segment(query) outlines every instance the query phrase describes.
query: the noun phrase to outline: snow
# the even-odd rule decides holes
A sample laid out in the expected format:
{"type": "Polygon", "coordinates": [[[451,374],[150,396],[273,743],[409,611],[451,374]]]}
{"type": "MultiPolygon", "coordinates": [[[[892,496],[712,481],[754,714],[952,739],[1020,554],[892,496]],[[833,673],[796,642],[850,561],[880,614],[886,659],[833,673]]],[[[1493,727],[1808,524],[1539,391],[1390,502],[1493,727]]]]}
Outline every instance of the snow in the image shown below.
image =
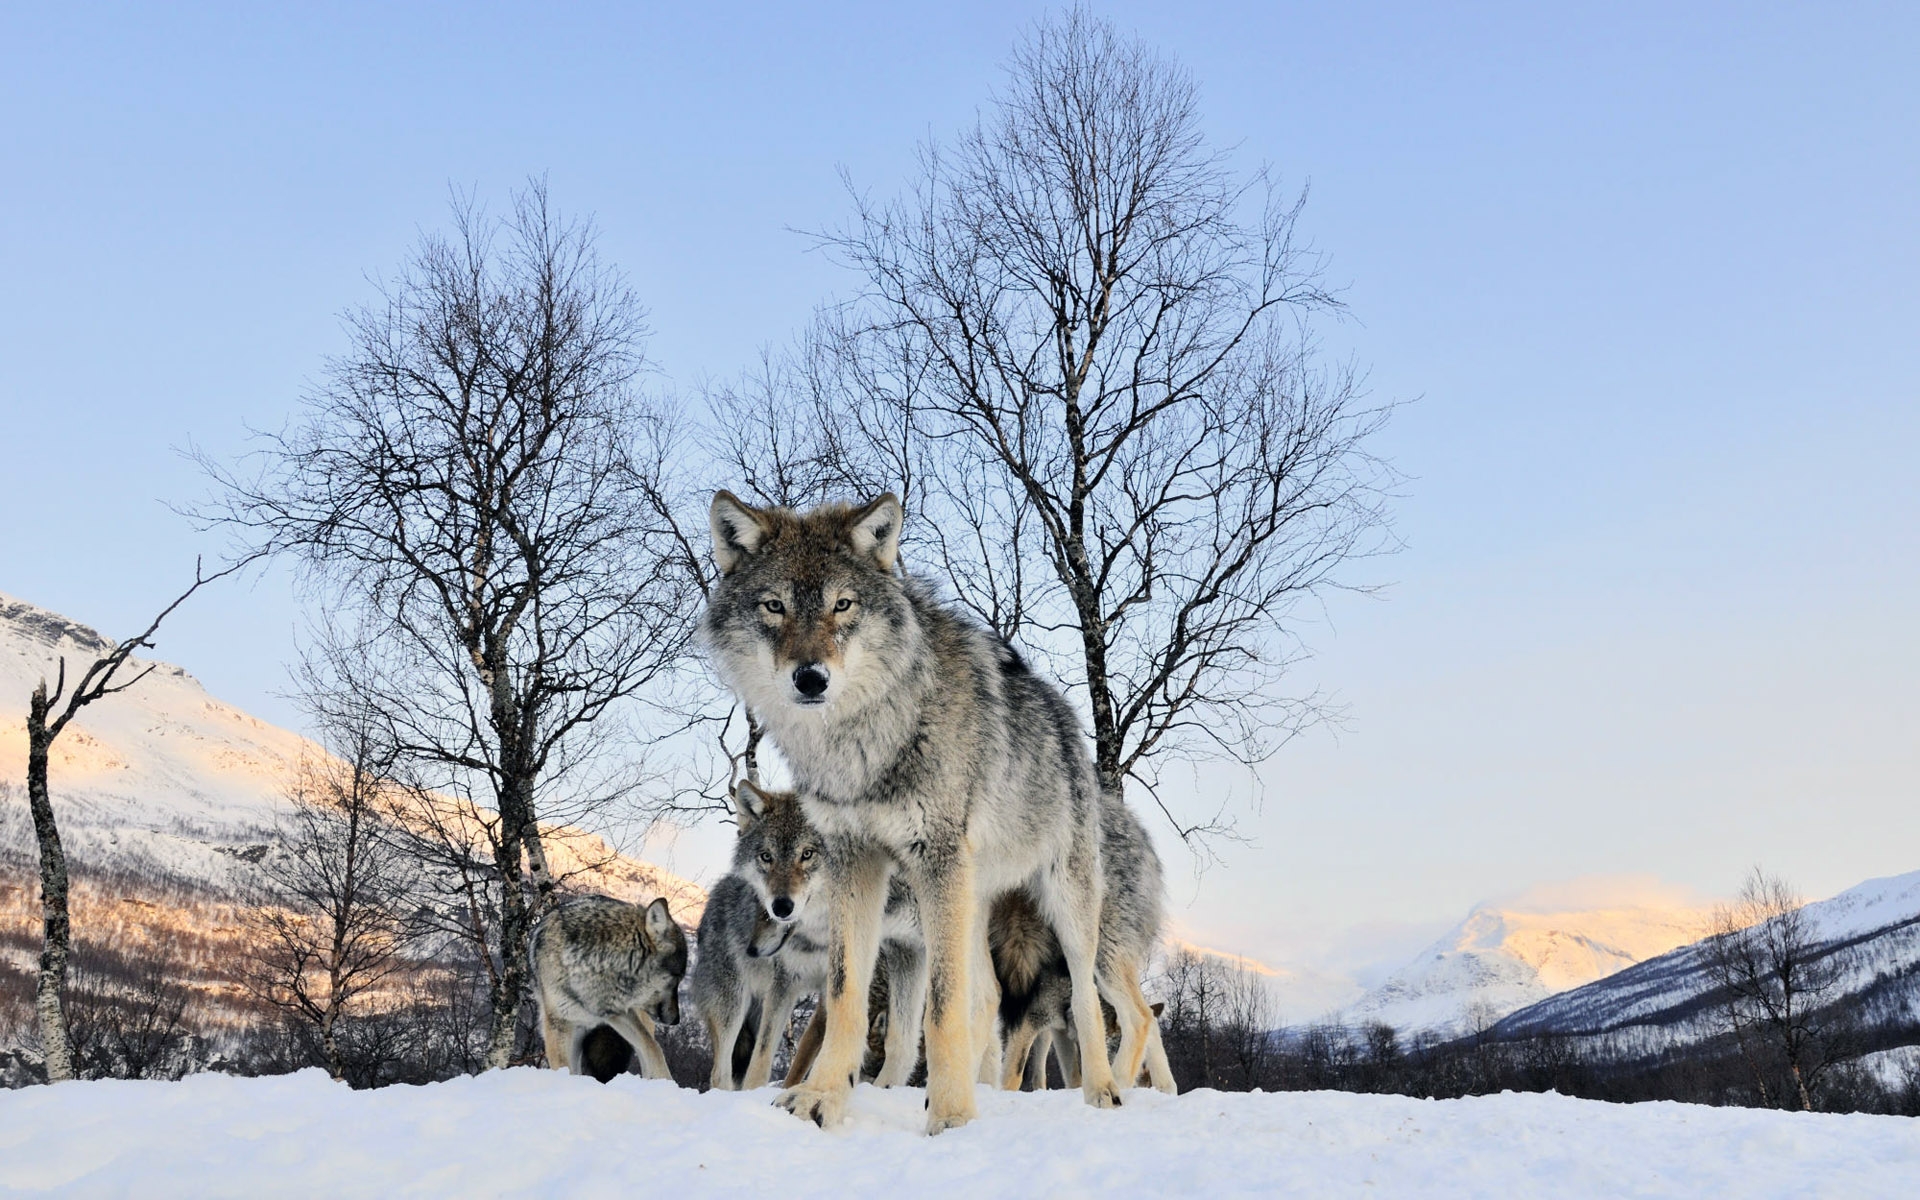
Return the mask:
{"type": "Polygon", "coordinates": [[[775,1194],[789,1200],[818,1196],[1137,1195],[1630,1196],[1906,1196],[1920,1167],[1920,1124],[1909,1119],[1709,1108],[1668,1103],[1623,1106],[1529,1093],[1440,1102],[1338,1093],[1131,1095],[1119,1112],[1089,1110],[1076,1092],[1008,1093],[980,1089],[978,1121],[930,1140],[921,1134],[921,1090],[858,1088],[848,1124],[823,1132],[770,1106],[773,1091],[705,1094],[626,1076],[608,1086],[554,1072],[519,1069],[433,1085],[354,1093],[314,1070],[267,1080],[201,1074],[178,1083],[80,1082],[0,1094],[0,1190],[80,1196],[575,1196],[775,1194]]]}

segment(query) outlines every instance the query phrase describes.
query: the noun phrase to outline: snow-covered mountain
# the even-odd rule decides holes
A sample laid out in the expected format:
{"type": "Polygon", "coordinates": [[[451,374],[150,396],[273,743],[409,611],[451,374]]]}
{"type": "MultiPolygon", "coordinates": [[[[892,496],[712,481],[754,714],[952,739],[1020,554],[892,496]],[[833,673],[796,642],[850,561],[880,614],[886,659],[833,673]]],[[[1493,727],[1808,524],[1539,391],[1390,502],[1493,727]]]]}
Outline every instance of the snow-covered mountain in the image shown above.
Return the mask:
{"type": "Polygon", "coordinates": [[[1382,1021],[1401,1032],[1453,1036],[1490,1025],[1505,1015],[1553,995],[1597,980],[1697,939],[1704,933],[1708,914],[1694,902],[1671,889],[1643,880],[1605,880],[1540,890],[1503,902],[1477,905],[1464,920],[1358,1000],[1331,1014],[1329,1020],[1352,1026],[1382,1021]]]}
{"type": "MultiPolygon", "coordinates": [[[[1582,987],[1572,989],[1515,1012],[1493,1028],[1495,1037],[1524,1037],[1541,1033],[1608,1037],[1618,1053],[1688,1042],[1718,1032],[1720,1020],[1708,1001],[1712,989],[1706,944],[1695,942],[1582,987]]],[[[1817,944],[1811,961],[1837,965],[1840,978],[1831,1002],[1843,1003],[1869,1025],[1920,1024],[1920,871],[1867,881],[1831,898],[1809,904],[1803,911],[1817,944]]]]}
{"type": "MultiPolygon", "coordinates": [[[[234,910],[286,804],[287,786],[302,757],[323,753],[317,745],[211,697],[192,674],[161,662],[132,688],[88,705],[54,744],[49,772],[55,810],[74,875],[76,929],[80,938],[111,939],[130,954],[161,933],[188,933],[204,953],[218,954],[235,932],[234,910]]],[[[0,966],[26,971],[39,938],[35,843],[24,794],[26,737],[24,717],[31,691],[43,677],[52,684],[64,656],[71,680],[111,645],[100,633],[52,612],[0,594],[0,780],[11,786],[0,800],[0,966]]],[[[656,866],[616,854],[600,838],[574,830],[555,829],[549,847],[554,868],[578,886],[634,899],[666,894],[681,921],[696,922],[705,896],[700,888],[656,866]]],[[[136,659],[126,679],[148,665],[136,659]]]]}

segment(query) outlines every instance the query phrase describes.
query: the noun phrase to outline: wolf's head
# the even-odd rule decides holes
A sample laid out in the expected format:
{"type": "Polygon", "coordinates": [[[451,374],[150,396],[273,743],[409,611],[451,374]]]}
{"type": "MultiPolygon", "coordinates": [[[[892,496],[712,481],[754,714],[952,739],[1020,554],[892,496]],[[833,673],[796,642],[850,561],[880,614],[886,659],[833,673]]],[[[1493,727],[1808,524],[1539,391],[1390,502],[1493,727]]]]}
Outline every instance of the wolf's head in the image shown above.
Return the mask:
{"type": "Polygon", "coordinates": [[[661,1024],[676,1024],[679,1019],[678,989],[688,963],[688,948],[684,932],[670,914],[668,901],[662,896],[646,907],[639,935],[646,950],[647,969],[639,1006],[661,1024]]]}
{"type": "Polygon", "coordinates": [[[721,673],[753,710],[778,722],[792,712],[861,704],[883,691],[912,635],[913,612],[894,568],[903,513],[899,501],[889,493],[863,506],[824,505],[802,515],[786,508],[755,508],[723,490],[714,496],[709,514],[714,556],[722,575],[711,596],[705,622],[706,637],[721,673]]]}
{"type": "Polygon", "coordinates": [[[745,879],[756,893],[765,911],[781,931],[753,939],[756,957],[776,952],[793,925],[801,919],[825,874],[825,852],[823,838],[807,820],[795,793],[764,790],[743,779],[735,789],[735,801],[740,828],[734,854],[734,873],[745,879]]]}

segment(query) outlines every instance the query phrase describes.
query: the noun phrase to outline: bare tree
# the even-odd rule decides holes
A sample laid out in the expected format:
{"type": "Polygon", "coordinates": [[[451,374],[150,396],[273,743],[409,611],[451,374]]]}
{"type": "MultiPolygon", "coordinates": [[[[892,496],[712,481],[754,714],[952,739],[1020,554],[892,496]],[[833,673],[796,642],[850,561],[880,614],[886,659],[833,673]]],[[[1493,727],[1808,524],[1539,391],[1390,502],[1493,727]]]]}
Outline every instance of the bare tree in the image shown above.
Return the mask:
{"type": "MultiPolygon", "coordinates": [[[[1295,230],[1305,195],[1284,199],[1263,172],[1242,181],[1203,137],[1193,80],[1178,66],[1079,9],[1041,25],[1013,56],[1006,84],[987,115],[949,147],[927,146],[919,185],[899,201],[876,203],[858,195],[855,221],[820,242],[865,281],[858,299],[824,317],[799,358],[827,440],[856,441],[851,473],[877,475],[917,496],[920,565],[942,567],[966,603],[1006,633],[1019,635],[1087,694],[1100,777],[1111,787],[1130,776],[1153,786],[1153,766],[1170,754],[1224,754],[1251,765],[1322,708],[1317,697],[1282,699],[1272,685],[1301,654],[1294,619],[1302,606],[1341,584],[1342,565],[1388,546],[1384,504],[1392,476],[1367,450],[1387,411],[1367,403],[1351,366],[1325,362],[1307,320],[1341,308],[1295,230]]],[[[1184,837],[1203,828],[1168,811],[1184,837]]]]}
{"type": "Polygon", "coordinates": [[[1767,1080],[1753,1044],[1756,1037],[1780,1053],[1798,1107],[1811,1112],[1820,1077],[1841,1058],[1836,1036],[1841,1031],[1829,1009],[1838,992],[1844,965],[1840,952],[1824,945],[1804,910],[1804,901],[1786,881],[1755,867],[1735,901],[1716,910],[1708,943],[1709,965],[1719,990],[1724,1017],[1759,1086],[1763,1103],[1769,1103],[1767,1080]]]}
{"type": "Polygon", "coordinates": [[[346,1077],[339,1039],[342,1022],[404,967],[401,952],[413,867],[386,832],[382,819],[391,751],[365,726],[332,731],[339,757],[304,761],[279,831],[279,845],[264,863],[257,896],[247,914],[253,946],[246,983],[255,996],[295,1019],[310,1023],[317,1035],[329,1070],[335,1079],[346,1077]]]}
{"type": "Polygon", "coordinates": [[[52,744],[84,706],[134,686],[155,668],[153,663],[130,669],[134,651],[150,647],[162,622],[200,588],[246,565],[244,560],[209,576],[196,561],[194,582],[160,612],[140,634],[117,645],[103,641],[95,658],[69,691],[65,656],[60,657],[56,681],[50,692],[44,676],[32,694],[27,718],[28,746],[27,791],[38,844],[42,898],[43,940],[36,994],[36,1012],[49,1083],[74,1079],[73,1052],[62,1001],[72,952],[68,864],[50,799],[49,766],[52,744]]]}
{"type": "Polygon", "coordinates": [[[177,1079],[194,1065],[184,1051],[192,1044],[186,1016],[192,996],[185,965],[173,944],[161,943],[130,963],[87,954],[85,944],[74,962],[74,986],[67,1008],[77,1074],[87,1078],[177,1079]]]}
{"type": "Polygon", "coordinates": [[[507,1064],[526,989],[525,942],[532,921],[555,887],[541,841],[540,818],[574,820],[594,805],[634,795],[641,778],[607,752],[626,733],[625,706],[677,670],[697,612],[692,585],[676,568],[673,529],[656,507],[673,442],[672,425],[637,396],[644,315],[626,282],[598,259],[592,226],[561,219],[535,182],[502,221],[456,202],[451,237],[426,236],[380,300],[348,319],[349,352],[331,361],[297,428],[266,439],[263,470],[251,480],[208,462],[226,497],[213,515],[261,550],[293,555],[329,612],[346,615],[321,635],[349,627],[362,672],[353,680],[361,703],[384,718],[383,735],[429,784],[485,797],[499,818],[496,858],[501,905],[490,1066],[507,1064]]]}

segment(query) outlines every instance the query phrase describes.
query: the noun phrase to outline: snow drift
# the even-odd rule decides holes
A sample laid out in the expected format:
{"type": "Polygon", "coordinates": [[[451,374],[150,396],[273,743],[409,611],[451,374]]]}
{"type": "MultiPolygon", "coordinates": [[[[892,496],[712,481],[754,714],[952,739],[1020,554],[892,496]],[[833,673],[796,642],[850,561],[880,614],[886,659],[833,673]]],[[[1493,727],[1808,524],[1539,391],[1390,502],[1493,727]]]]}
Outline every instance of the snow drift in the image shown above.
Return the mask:
{"type": "Polygon", "coordinates": [[[797,1200],[816,1196],[1373,1195],[1396,1196],[1905,1196],[1920,1158],[1920,1125],[1906,1118],[1788,1113],[1672,1104],[1611,1105],[1529,1093],[1442,1102],[1338,1093],[1228,1094],[1200,1090],[1176,1098],[1136,1090],[1118,1112],[1092,1111],[1076,1093],[979,1093],[980,1119],[932,1140],[924,1136],[921,1090],[858,1088],[848,1124],[823,1132],[769,1106],[773,1091],[703,1094],[626,1076],[605,1087],[560,1073],[518,1069],[424,1086],[353,1092],[314,1071],[264,1080],[200,1074],[178,1083],[76,1082],[0,1095],[0,1191],[78,1196],[689,1196],[767,1194],[797,1200]]]}

